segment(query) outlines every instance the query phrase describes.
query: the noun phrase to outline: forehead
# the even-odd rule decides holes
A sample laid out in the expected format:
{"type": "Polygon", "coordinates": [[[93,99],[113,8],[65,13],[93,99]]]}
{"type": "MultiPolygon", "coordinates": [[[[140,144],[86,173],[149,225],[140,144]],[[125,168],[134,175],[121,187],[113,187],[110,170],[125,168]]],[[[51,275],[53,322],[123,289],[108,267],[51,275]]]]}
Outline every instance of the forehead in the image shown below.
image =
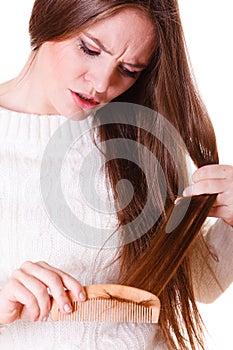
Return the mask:
{"type": "Polygon", "coordinates": [[[155,45],[156,39],[155,26],[149,16],[143,11],[137,8],[126,8],[104,19],[100,20],[94,24],[86,28],[83,32],[100,40],[113,55],[118,55],[123,53],[136,55],[147,60],[151,54],[155,45]]]}

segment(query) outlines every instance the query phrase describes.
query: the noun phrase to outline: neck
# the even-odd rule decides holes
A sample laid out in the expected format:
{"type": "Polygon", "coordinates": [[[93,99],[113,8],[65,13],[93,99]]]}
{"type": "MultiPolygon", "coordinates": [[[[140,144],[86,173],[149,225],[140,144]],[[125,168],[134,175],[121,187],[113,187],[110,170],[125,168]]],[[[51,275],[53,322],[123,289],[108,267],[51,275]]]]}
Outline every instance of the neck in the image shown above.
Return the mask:
{"type": "Polygon", "coordinates": [[[54,111],[50,111],[45,103],[43,108],[40,101],[43,99],[42,93],[43,91],[42,83],[37,72],[37,56],[38,52],[31,52],[31,53],[25,65],[21,71],[18,76],[0,85],[0,106],[7,109],[12,110],[19,112],[34,114],[54,114],[54,111]]]}

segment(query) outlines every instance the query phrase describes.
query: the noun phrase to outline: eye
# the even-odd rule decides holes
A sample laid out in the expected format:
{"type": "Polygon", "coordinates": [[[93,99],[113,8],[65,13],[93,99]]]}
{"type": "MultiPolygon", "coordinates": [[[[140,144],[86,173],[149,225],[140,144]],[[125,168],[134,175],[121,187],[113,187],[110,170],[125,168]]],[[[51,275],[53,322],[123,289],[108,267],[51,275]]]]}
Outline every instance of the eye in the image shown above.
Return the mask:
{"type": "Polygon", "coordinates": [[[81,44],[80,42],[79,47],[80,49],[85,55],[94,57],[95,56],[99,56],[100,54],[100,52],[99,51],[91,50],[83,40],[81,40],[81,44]]]}
{"type": "Polygon", "coordinates": [[[138,71],[131,71],[126,68],[127,67],[121,66],[120,65],[120,69],[122,73],[122,74],[128,77],[135,79],[137,78],[140,72],[138,71]]]}

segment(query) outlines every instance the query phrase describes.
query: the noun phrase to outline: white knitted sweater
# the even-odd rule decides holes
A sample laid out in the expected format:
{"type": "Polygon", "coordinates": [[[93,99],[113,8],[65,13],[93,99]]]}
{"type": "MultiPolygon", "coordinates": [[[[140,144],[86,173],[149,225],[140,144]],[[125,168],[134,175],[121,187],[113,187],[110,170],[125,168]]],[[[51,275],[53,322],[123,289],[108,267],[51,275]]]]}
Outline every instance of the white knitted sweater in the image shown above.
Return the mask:
{"type": "MultiPolygon", "coordinates": [[[[13,112],[1,109],[0,114],[0,260],[0,287],[8,280],[13,270],[19,267],[25,261],[46,261],[51,265],[61,269],[72,275],[84,285],[95,283],[116,283],[118,268],[115,264],[108,266],[117,251],[114,247],[101,250],[97,249],[80,244],[71,237],[56,229],[47,213],[41,196],[40,179],[40,172],[41,162],[47,143],[56,130],[60,130],[59,138],[61,143],[67,138],[67,131],[60,127],[68,120],[61,116],[40,116],[13,112]]],[[[152,344],[156,331],[157,326],[130,324],[56,322],[36,323],[18,321],[2,331],[0,338],[0,350],[53,350],[64,350],[81,349],[85,350],[118,349],[148,350],[153,348],[152,344]]],[[[86,204],[77,191],[77,175],[79,175],[79,167],[85,157],[94,145],[89,135],[85,134],[67,155],[62,168],[61,177],[62,188],[66,201],[74,213],[81,220],[99,228],[116,227],[116,220],[114,215],[106,215],[97,211],[86,204]]],[[[103,197],[107,196],[106,186],[104,177],[99,177],[97,192],[103,197]]],[[[85,172],[85,180],[88,185],[93,181],[90,163],[90,172],[85,172]]],[[[76,123],[82,135],[85,126],[90,122],[90,118],[86,122],[76,123]]],[[[56,207],[59,216],[64,216],[63,208],[56,207]]],[[[43,176],[47,177],[45,170],[43,176]]]]}
{"type": "MultiPolygon", "coordinates": [[[[55,131],[59,130],[58,138],[62,144],[64,138],[67,139],[67,130],[70,130],[70,139],[72,139],[72,128],[63,130],[62,125],[68,120],[61,116],[42,116],[25,114],[1,109],[0,114],[0,287],[9,279],[13,270],[18,268],[25,261],[46,261],[51,265],[61,269],[72,275],[84,285],[95,283],[116,283],[118,268],[117,263],[109,265],[116,253],[116,249],[110,246],[100,251],[96,248],[90,246],[90,241],[85,244],[85,238],[80,231],[77,240],[68,233],[60,230],[49,216],[41,195],[40,176],[44,177],[49,176],[44,169],[40,175],[42,159],[47,145],[55,131]]],[[[137,350],[166,349],[160,338],[159,326],[132,324],[56,322],[49,321],[45,323],[17,321],[4,330],[0,335],[0,350],[7,350],[69,350],[76,349],[91,350],[114,349],[127,350],[132,349],[137,350]],[[156,336],[156,345],[152,345],[156,336]]],[[[61,181],[65,202],[76,216],[83,222],[102,229],[107,227],[113,230],[116,226],[116,219],[114,215],[101,212],[90,206],[82,196],[77,188],[78,176],[84,176],[84,184],[91,187],[93,180],[93,164],[90,164],[90,171],[86,168],[84,175],[80,169],[82,162],[94,146],[89,135],[85,134],[76,144],[72,145],[63,162],[61,174],[61,181]]],[[[104,176],[98,176],[96,183],[97,191],[104,202],[110,209],[106,188],[106,180],[104,176]]],[[[63,208],[54,202],[56,214],[59,218],[65,216],[63,208]]],[[[84,129],[90,121],[90,117],[86,122],[76,123],[76,127],[80,129],[80,133],[84,135],[84,129]]],[[[60,161],[60,156],[58,151],[52,162],[60,161]]],[[[94,243],[98,247],[99,237],[94,243]]]]}

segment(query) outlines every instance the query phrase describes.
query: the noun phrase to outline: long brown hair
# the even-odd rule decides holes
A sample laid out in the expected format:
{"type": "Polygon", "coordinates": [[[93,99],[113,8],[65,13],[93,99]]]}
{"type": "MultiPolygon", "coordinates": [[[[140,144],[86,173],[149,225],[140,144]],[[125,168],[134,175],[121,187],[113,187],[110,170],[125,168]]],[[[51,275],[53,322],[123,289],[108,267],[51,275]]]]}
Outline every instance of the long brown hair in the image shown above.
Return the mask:
{"type": "MultiPolygon", "coordinates": [[[[131,202],[124,208],[118,211],[119,228],[123,230],[127,223],[131,223],[143,210],[147,198],[148,192],[152,193],[151,209],[143,218],[140,226],[135,227],[131,224],[128,234],[138,231],[159,209],[160,214],[155,224],[150,227],[144,235],[123,246],[121,254],[121,273],[119,277],[120,282],[149,290],[159,296],[162,306],[160,323],[168,348],[182,350],[204,348],[201,330],[202,322],[196,306],[191,273],[190,254],[196,244],[208,253],[200,232],[209,210],[216,196],[205,195],[193,197],[187,207],[185,200],[174,208],[174,201],[179,194],[179,177],[182,176],[183,188],[187,185],[187,170],[185,164],[186,153],[177,148],[177,159],[182,165],[182,174],[178,174],[171,155],[162,141],[164,130],[156,117],[154,127],[158,128],[161,137],[160,141],[149,132],[137,127],[122,123],[103,125],[99,128],[99,136],[102,141],[118,139],[116,138],[130,139],[144,145],[157,159],[165,175],[165,184],[167,191],[165,205],[161,199],[164,185],[159,180],[157,169],[147,164],[139,149],[134,152],[147,170],[147,175],[154,180],[152,188],[148,188],[144,172],[129,160],[111,157],[116,151],[117,143],[111,142],[105,153],[113,159],[106,163],[106,170],[115,195],[119,200],[119,204],[124,201],[124,194],[128,192],[126,186],[122,193],[122,197],[118,198],[117,185],[120,179],[129,179],[135,190],[131,202]],[[181,222],[168,234],[168,227],[173,219],[182,213],[185,207],[186,213],[181,222]]],[[[36,50],[44,42],[50,40],[62,40],[71,36],[80,29],[114,13],[125,7],[134,6],[146,12],[154,24],[157,38],[153,51],[153,56],[150,64],[131,88],[116,99],[115,102],[125,102],[142,105],[160,113],[174,126],[181,136],[190,156],[197,167],[218,162],[217,148],[214,132],[206,110],[196,89],[188,62],[177,0],[140,0],[132,1],[110,0],[35,0],[29,27],[32,48],[36,50]]],[[[106,108],[97,112],[96,118],[104,118],[106,108]]]]}

